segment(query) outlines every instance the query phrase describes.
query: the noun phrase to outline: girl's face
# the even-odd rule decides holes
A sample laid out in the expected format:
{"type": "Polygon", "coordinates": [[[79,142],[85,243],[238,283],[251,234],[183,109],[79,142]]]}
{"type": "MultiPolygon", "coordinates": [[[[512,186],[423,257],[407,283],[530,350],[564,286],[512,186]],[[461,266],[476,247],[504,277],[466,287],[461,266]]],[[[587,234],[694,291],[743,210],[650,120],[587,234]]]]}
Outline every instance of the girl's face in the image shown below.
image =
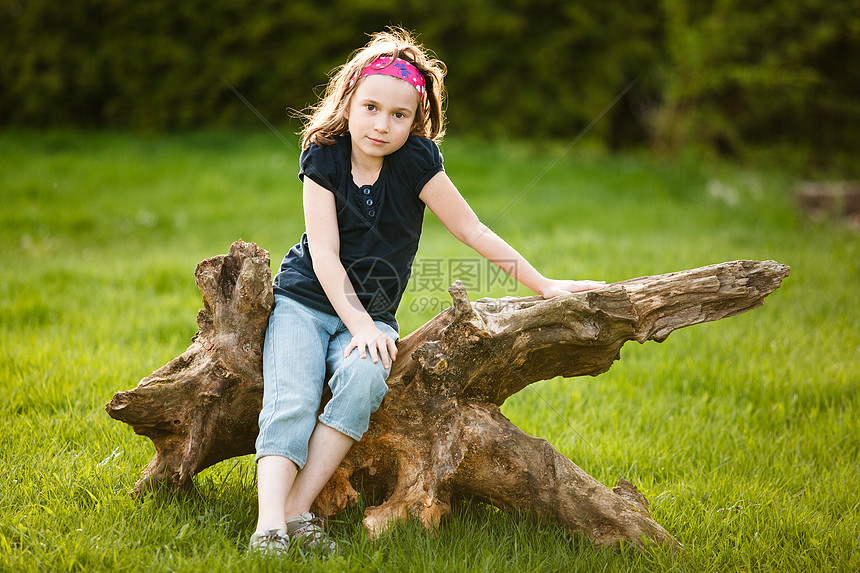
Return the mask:
{"type": "Polygon", "coordinates": [[[352,142],[353,159],[381,165],[383,157],[396,151],[406,142],[413,126],[419,101],[418,91],[409,83],[400,79],[385,75],[371,75],[361,79],[352,97],[348,110],[348,127],[352,142]]]}

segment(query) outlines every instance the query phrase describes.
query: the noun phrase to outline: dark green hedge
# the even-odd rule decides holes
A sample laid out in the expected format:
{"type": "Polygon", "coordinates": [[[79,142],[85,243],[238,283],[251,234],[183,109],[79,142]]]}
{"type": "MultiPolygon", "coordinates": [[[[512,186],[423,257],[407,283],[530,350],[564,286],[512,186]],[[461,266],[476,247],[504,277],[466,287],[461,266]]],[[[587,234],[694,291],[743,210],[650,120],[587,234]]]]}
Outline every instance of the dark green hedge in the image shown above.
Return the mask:
{"type": "Polygon", "coordinates": [[[230,82],[273,124],[284,126],[286,107],[303,108],[314,99],[314,89],[326,81],[326,73],[366,41],[366,34],[394,23],[415,30],[448,66],[450,131],[533,137],[572,137],[588,124],[632,79],[640,78],[636,86],[597,126],[592,134],[613,147],[645,143],[668,152],[690,144],[703,144],[734,152],[752,144],[797,146],[815,156],[860,151],[860,65],[860,16],[851,3],[819,0],[622,2],[553,0],[421,0],[347,0],[332,2],[298,0],[144,1],[96,0],[0,0],[0,125],[114,127],[159,131],[211,125],[254,125],[259,121],[225,85],[230,82]]]}

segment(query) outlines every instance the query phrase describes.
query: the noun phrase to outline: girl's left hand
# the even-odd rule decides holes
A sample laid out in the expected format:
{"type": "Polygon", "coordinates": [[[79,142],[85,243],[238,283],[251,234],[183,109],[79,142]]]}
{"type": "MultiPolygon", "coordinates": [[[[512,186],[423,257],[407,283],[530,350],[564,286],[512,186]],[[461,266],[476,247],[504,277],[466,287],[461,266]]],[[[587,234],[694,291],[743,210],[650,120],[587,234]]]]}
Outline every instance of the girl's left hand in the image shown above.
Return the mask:
{"type": "Polygon", "coordinates": [[[348,357],[353,350],[360,352],[360,357],[365,359],[369,353],[373,363],[377,363],[381,360],[385,369],[389,369],[392,361],[396,360],[397,349],[395,341],[388,336],[372,323],[358,330],[345,350],[344,358],[348,357]]]}
{"type": "Polygon", "coordinates": [[[550,299],[562,295],[578,292],[582,292],[601,288],[606,285],[605,281],[601,281],[581,280],[577,281],[571,280],[559,280],[547,279],[541,294],[546,299],[550,299]]]}

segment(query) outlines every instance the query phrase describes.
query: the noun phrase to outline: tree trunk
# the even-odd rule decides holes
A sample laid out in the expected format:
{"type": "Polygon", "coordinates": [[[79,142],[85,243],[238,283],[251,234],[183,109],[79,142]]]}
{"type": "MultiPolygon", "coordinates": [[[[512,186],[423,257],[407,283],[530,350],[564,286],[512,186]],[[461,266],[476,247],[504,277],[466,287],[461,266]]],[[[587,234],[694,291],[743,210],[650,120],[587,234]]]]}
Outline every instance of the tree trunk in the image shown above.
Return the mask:
{"type": "MultiPolygon", "coordinates": [[[[470,300],[459,281],[449,288],[454,304],[398,343],[398,357],[388,379],[389,391],[361,441],[355,444],[314,504],[318,514],[331,515],[358,501],[358,484],[386,495],[383,504],[365,510],[365,524],[370,537],[380,534],[392,521],[414,516],[431,529],[449,512],[452,496],[475,496],[498,506],[525,508],[553,518],[570,531],[585,535],[600,546],[655,543],[677,546],[677,541],[650,517],[647,500],[628,482],[621,479],[613,491],[599,483],[545,441],[525,434],[498,411],[505,399],[534,382],[560,376],[597,375],[608,370],[627,340],[662,342],[675,329],[737,314],[763,305],[763,298],[778,288],[790,269],[772,261],[735,261],[675,273],[629,280],[597,290],[544,300],[539,297],[470,300]]],[[[262,394],[261,358],[263,338],[273,298],[268,253],[253,244],[236,242],[229,253],[200,262],[195,273],[205,306],[198,314],[199,331],[185,353],[141,381],[133,391],[117,392],[105,409],[153,441],[157,452],[134,489],[139,492],[152,486],[188,487],[194,474],[219,461],[253,451],[262,394]]]]}

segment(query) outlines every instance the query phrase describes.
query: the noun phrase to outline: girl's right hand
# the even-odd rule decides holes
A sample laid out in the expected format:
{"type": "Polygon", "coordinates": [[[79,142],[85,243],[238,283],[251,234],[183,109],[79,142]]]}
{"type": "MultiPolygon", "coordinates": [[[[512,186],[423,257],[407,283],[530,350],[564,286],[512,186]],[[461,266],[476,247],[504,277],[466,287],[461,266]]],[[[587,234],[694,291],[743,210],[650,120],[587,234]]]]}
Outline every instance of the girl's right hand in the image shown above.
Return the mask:
{"type": "Polygon", "coordinates": [[[557,296],[597,289],[605,287],[606,283],[603,281],[581,280],[558,280],[546,279],[543,286],[540,294],[546,299],[550,299],[557,296]]]}
{"type": "Polygon", "coordinates": [[[345,351],[344,358],[348,357],[353,349],[359,349],[361,358],[366,358],[369,351],[373,363],[377,363],[381,357],[384,368],[389,369],[391,364],[396,358],[397,350],[395,341],[390,337],[384,333],[373,323],[360,329],[354,334],[352,339],[345,351]]]}

